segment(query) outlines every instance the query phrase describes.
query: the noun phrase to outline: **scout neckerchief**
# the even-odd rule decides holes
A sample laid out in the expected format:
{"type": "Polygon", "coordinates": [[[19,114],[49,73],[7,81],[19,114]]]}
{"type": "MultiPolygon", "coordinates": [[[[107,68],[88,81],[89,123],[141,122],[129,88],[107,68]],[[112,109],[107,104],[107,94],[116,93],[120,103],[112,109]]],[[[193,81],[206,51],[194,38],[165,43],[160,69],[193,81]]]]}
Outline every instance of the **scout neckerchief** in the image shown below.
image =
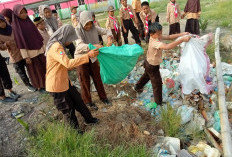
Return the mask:
{"type": "Polygon", "coordinates": [[[178,13],[176,5],[176,2],[174,5],[171,1],[171,5],[174,6],[174,15],[177,19],[178,16],[178,13]]]}
{"type": "Polygon", "coordinates": [[[134,18],[134,16],[129,6],[128,5],[125,9],[125,11],[128,11],[130,16],[130,18],[134,18]]]}
{"type": "Polygon", "coordinates": [[[149,15],[147,13],[145,20],[145,24],[146,32],[147,34],[149,30],[148,27],[148,19],[149,15]]]}
{"type": "Polygon", "coordinates": [[[116,32],[120,31],[118,30],[118,26],[117,23],[116,18],[115,18],[111,16],[108,17],[113,20],[114,24],[114,28],[116,32]]]}

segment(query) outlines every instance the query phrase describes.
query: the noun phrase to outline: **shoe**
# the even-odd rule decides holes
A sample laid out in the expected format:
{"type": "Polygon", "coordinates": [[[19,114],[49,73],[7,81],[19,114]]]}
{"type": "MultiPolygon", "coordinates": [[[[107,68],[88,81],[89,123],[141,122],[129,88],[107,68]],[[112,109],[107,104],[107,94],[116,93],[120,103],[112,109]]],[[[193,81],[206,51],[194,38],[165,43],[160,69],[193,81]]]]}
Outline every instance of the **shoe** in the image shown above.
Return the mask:
{"type": "Polygon", "coordinates": [[[20,95],[16,93],[13,91],[9,93],[9,97],[10,97],[16,100],[21,97],[20,96],[20,95]]]}
{"type": "Polygon", "coordinates": [[[16,100],[10,97],[5,97],[5,99],[0,100],[0,102],[4,103],[11,102],[16,102],[16,100]]]}
{"type": "Polygon", "coordinates": [[[93,110],[98,110],[98,106],[97,108],[96,104],[92,103],[87,103],[89,104],[85,104],[91,108],[95,109],[93,110]]]}
{"type": "Polygon", "coordinates": [[[100,120],[96,118],[92,118],[91,120],[87,121],[86,120],[84,124],[87,125],[97,124],[101,121],[100,120]]]}
{"type": "Polygon", "coordinates": [[[134,91],[135,91],[139,94],[141,94],[143,91],[143,89],[139,89],[135,86],[136,87],[132,87],[134,91]]]}
{"type": "Polygon", "coordinates": [[[37,89],[30,85],[28,86],[27,87],[28,91],[31,92],[35,92],[37,89]]]}
{"type": "Polygon", "coordinates": [[[7,65],[9,65],[10,59],[9,57],[5,57],[5,61],[7,65]]]}
{"type": "Polygon", "coordinates": [[[47,92],[44,88],[40,88],[42,89],[39,89],[39,92],[43,94],[46,94],[47,92]]]}
{"type": "Polygon", "coordinates": [[[111,105],[111,104],[108,99],[103,100],[101,101],[106,105],[111,105]]]}

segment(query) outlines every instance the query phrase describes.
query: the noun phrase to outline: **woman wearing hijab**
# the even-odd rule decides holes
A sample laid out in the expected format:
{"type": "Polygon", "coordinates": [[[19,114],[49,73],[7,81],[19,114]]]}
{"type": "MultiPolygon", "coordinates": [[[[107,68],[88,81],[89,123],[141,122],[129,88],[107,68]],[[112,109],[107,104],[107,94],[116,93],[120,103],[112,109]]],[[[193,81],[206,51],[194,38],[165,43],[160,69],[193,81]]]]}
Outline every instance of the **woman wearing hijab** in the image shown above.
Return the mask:
{"type": "Polygon", "coordinates": [[[54,103],[58,110],[62,112],[66,121],[71,124],[74,128],[79,129],[78,121],[75,114],[75,110],[79,111],[84,118],[87,124],[96,123],[99,121],[97,118],[93,118],[90,112],[86,106],[83,102],[79,93],[75,87],[71,83],[68,76],[68,70],[72,69],[78,66],[89,62],[89,58],[94,58],[99,54],[98,50],[94,50],[88,51],[88,53],[82,56],[75,59],[69,59],[65,51],[65,46],[69,45],[73,41],[77,39],[77,36],[74,28],[70,25],[64,25],[55,32],[51,37],[47,45],[46,51],[47,61],[46,84],[46,90],[51,93],[54,99],[54,103]]]}
{"type": "MultiPolygon", "coordinates": [[[[76,29],[78,39],[76,42],[77,48],[76,46],[75,58],[81,56],[89,51],[88,44],[90,43],[94,45],[94,46],[98,48],[102,47],[99,40],[98,35],[107,35],[108,39],[107,47],[112,45],[112,35],[111,30],[105,29],[94,25],[93,22],[92,13],[88,11],[82,11],[80,15],[80,20],[78,25],[76,29]]],[[[79,80],[81,85],[81,93],[84,103],[97,110],[98,108],[92,101],[90,91],[90,75],[92,78],[97,91],[100,98],[103,103],[108,105],[110,104],[108,99],[107,98],[105,90],[101,79],[100,72],[100,67],[97,58],[92,58],[89,63],[88,63],[81,65],[77,68],[79,76],[79,80]]]]}
{"type": "Polygon", "coordinates": [[[0,49],[3,50],[7,50],[10,56],[11,60],[11,61],[13,64],[13,66],[25,85],[27,86],[28,90],[33,92],[37,90],[31,86],[33,85],[31,85],[28,77],[25,70],[26,63],[24,59],[22,57],[20,51],[20,49],[18,49],[15,41],[14,34],[12,30],[12,27],[8,24],[7,23],[4,17],[0,14],[0,49]]]}
{"type": "Polygon", "coordinates": [[[18,4],[20,5],[15,5],[13,9],[12,22],[12,27],[17,47],[19,48],[22,56],[26,61],[26,64],[29,76],[32,84],[34,88],[38,89],[39,91],[44,92],[45,84],[46,63],[46,59],[44,55],[43,39],[36,27],[33,23],[28,16],[27,11],[24,7],[25,6],[18,4]]]}
{"type": "Polygon", "coordinates": [[[185,7],[184,12],[184,14],[182,16],[183,19],[186,15],[187,16],[187,20],[185,30],[185,32],[190,32],[188,33],[199,35],[200,33],[199,19],[198,21],[199,17],[200,19],[201,9],[200,4],[200,0],[188,0],[185,7]]]}
{"type": "Polygon", "coordinates": [[[13,12],[11,9],[7,8],[6,8],[2,10],[1,13],[5,18],[9,25],[10,23],[11,25],[12,20],[12,16],[13,12]]]}
{"type": "MultiPolygon", "coordinates": [[[[42,17],[44,19],[48,33],[50,36],[59,28],[57,19],[52,15],[52,11],[48,5],[42,5],[40,6],[39,7],[39,11],[40,17],[42,17]]],[[[74,57],[75,47],[73,43],[72,43],[69,45],[65,47],[70,50],[69,51],[69,52],[73,59],[74,57]]]]}

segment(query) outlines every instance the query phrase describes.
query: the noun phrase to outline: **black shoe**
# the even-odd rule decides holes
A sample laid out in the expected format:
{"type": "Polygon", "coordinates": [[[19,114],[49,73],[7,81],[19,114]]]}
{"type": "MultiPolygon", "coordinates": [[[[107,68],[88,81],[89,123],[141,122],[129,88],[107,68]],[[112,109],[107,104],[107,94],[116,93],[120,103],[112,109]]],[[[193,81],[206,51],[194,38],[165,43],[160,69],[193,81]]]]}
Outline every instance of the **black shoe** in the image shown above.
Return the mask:
{"type": "Polygon", "coordinates": [[[9,93],[9,97],[16,100],[21,97],[20,96],[20,95],[16,93],[13,91],[9,93]]]}
{"type": "Polygon", "coordinates": [[[0,102],[5,103],[10,102],[14,102],[18,101],[10,97],[5,97],[4,99],[0,100],[0,102]]]}
{"type": "Polygon", "coordinates": [[[85,134],[83,133],[85,132],[79,129],[77,129],[77,133],[81,135],[85,134]]]}
{"type": "Polygon", "coordinates": [[[91,120],[87,121],[85,121],[85,125],[88,125],[97,124],[101,121],[100,120],[96,118],[92,118],[91,120]]]}
{"type": "Polygon", "coordinates": [[[98,108],[95,103],[89,103],[85,105],[89,106],[91,108],[95,109],[93,110],[98,110],[98,108]]]}
{"type": "Polygon", "coordinates": [[[47,92],[44,88],[40,88],[42,89],[39,89],[39,92],[43,94],[47,94],[47,92]]]}
{"type": "Polygon", "coordinates": [[[111,104],[108,99],[103,100],[101,101],[106,105],[111,105],[111,104]]]}
{"type": "Polygon", "coordinates": [[[5,61],[7,65],[9,65],[10,59],[10,57],[5,57],[5,61]]]}
{"type": "Polygon", "coordinates": [[[31,92],[35,92],[37,89],[30,85],[28,86],[27,87],[28,91],[31,92]]]}
{"type": "Polygon", "coordinates": [[[143,89],[139,89],[135,86],[134,88],[133,86],[133,90],[137,92],[139,94],[141,94],[143,91],[143,89]]]}

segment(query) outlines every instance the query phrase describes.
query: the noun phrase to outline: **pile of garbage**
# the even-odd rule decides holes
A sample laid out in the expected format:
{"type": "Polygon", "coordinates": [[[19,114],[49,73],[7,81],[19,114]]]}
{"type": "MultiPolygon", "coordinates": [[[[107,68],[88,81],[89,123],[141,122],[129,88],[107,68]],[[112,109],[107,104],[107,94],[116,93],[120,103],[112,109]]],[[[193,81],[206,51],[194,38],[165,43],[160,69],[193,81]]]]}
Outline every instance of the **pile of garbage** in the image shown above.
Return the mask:
{"type": "MultiPolygon", "coordinates": [[[[215,64],[210,64],[210,70],[209,75],[206,79],[206,83],[214,87],[210,94],[201,94],[199,90],[195,90],[189,95],[185,95],[182,93],[180,79],[178,69],[179,64],[180,60],[176,53],[172,53],[173,55],[168,54],[168,51],[163,59],[163,62],[160,66],[160,71],[163,83],[162,87],[163,89],[163,106],[170,104],[181,116],[181,124],[191,128],[198,127],[202,131],[215,140],[215,134],[220,137],[220,117],[217,102],[217,96],[216,94],[218,90],[217,85],[217,80],[216,73],[215,64]],[[205,128],[210,128],[211,130],[207,129],[205,128]]],[[[212,142],[215,148],[211,148],[206,142],[200,142],[195,145],[191,145],[188,149],[188,151],[184,150],[180,151],[179,145],[171,147],[170,146],[172,142],[166,142],[169,141],[165,136],[164,141],[162,146],[158,145],[154,149],[158,156],[158,157],[167,156],[178,155],[177,152],[181,154],[179,156],[194,156],[200,157],[205,155],[206,156],[219,157],[222,152],[218,150],[221,149],[220,144],[214,144],[216,143],[220,143],[220,139],[217,141],[212,142]]],[[[155,119],[159,120],[161,111],[160,107],[154,101],[152,86],[150,80],[145,86],[142,93],[138,95],[136,101],[131,105],[143,108],[151,112],[155,119]]],[[[128,83],[134,85],[140,78],[144,72],[143,61],[140,61],[125,80],[122,81],[122,83],[128,83]]],[[[232,81],[232,65],[226,63],[222,63],[223,78],[225,86],[225,90],[228,95],[231,91],[232,81]]],[[[228,108],[231,107],[231,103],[227,101],[228,105],[229,103],[228,108]]],[[[173,142],[175,145],[179,142],[173,142]]],[[[173,141],[178,140],[176,139],[172,139],[173,141]]]]}

